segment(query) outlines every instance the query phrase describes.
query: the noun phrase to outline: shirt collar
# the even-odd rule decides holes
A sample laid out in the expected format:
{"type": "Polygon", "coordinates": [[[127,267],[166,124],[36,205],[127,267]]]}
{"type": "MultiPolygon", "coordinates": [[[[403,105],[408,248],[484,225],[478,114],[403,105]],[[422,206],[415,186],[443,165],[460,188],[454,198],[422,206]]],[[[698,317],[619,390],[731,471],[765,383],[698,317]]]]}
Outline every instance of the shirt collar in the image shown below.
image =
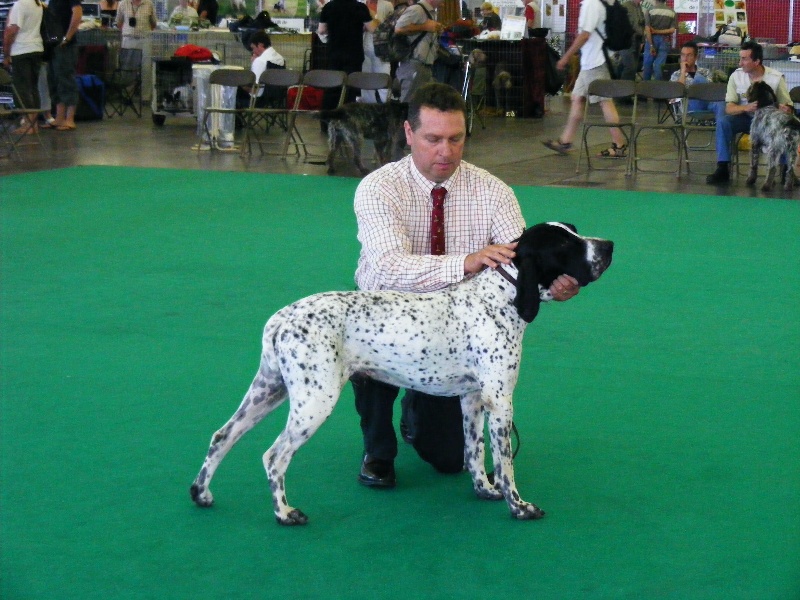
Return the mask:
{"type": "Polygon", "coordinates": [[[462,170],[462,165],[460,164],[452,175],[448,179],[441,183],[436,183],[427,179],[427,178],[420,173],[415,164],[412,156],[409,156],[409,166],[412,179],[426,195],[430,195],[431,190],[435,187],[443,187],[449,191],[453,189],[459,178],[462,170]]]}

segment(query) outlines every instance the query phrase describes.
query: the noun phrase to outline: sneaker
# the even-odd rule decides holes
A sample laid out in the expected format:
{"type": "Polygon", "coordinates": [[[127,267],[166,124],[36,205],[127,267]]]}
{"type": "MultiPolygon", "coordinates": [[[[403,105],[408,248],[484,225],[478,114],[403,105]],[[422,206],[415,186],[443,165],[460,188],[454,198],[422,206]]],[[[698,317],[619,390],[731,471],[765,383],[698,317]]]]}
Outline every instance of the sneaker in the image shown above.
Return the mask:
{"type": "Polygon", "coordinates": [[[573,148],[573,143],[562,143],[557,138],[556,140],[550,139],[542,142],[544,146],[562,155],[567,155],[573,148]]]}

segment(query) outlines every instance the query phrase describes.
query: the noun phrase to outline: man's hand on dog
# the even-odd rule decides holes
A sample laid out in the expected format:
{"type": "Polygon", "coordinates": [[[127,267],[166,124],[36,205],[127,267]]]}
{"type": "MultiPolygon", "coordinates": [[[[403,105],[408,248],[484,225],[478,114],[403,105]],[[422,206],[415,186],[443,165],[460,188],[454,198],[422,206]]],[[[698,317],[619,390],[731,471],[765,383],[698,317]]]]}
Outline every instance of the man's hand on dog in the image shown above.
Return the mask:
{"type": "Polygon", "coordinates": [[[512,260],[516,255],[514,251],[518,243],[514,242],[507,244],[501,244],[489,245],[478,251],[467,256],[464,263],[464,274],[475,274],[481,271],[486,267],[495,268],[500,264],[510,264],[512,260]]]}
{"type": "MultiPolygon", "coordinates": [[[[475,274],[487,267],[495,268],[500,264],[509,264],[516,255],[515,250],[517,242],[507,244],[499,244],[487,246],[475,253],[468,255],[465,260],[464,267],[465,274],[475,274]]],[[[555,301],[566,301],[579,293],[580,286],[577,280],[567,275],[560,275],[550,286],[549,291],[555,301]]]]}

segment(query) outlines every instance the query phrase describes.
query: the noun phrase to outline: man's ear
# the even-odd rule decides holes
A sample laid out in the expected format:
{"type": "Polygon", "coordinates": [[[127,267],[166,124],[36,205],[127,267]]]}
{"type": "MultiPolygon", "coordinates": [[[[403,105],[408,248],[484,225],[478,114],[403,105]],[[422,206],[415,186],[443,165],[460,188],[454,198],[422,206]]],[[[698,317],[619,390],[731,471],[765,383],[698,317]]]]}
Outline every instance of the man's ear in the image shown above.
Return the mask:
{"type": "Polygon", "coordinates": [[[404,127],[407,145],[411,146],[413,137],[413,130],[408,120],[404,121],[404,127]]]}
{"type": "Polygon", "coordinates": [[[532,322],[536,317],[539,311],[540,305],[539,284],[539,276],[537,264],[535,258],[531,256],[524,256],[518,262],[518,272],[516,288],[517,292],[515,297],[514,304],[519,316],[528,323],[532,322]]]}

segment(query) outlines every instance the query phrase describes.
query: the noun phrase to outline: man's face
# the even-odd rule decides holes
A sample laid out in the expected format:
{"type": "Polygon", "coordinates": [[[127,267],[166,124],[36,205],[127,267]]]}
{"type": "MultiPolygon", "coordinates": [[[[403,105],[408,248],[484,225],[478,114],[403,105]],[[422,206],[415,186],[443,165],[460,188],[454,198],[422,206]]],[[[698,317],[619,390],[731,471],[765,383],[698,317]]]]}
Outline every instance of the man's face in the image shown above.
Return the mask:
{"type": "Polygon", "coordinates": [[[461,111],[444,112],[433,108],[422,107],[420,111],[420,124],[416,131],[412,130],[410,123],[406,121],[405,126],[406,138],[411,150],[412,160],[421,174],[431,181],[441,183],[448,179],[460,165],[466,137],[465,117],[461,111]]]}
{"type": "Polygon", "coordinates": [[[757,69],[759,65],[759,62],[752,59],[752,50],[740,50],[740,54],[739,65],[743,70],[745,72],[749,74],[757,69]]]}
{"type": "Polygon", "coordinates": [[[692,48],[682,48],[680,54],[680,61],[686,63],[690,67],[694,66],[696,62],[696,54],[692,48]]]}
{"type": "Polygon", "coordinates": [[[263,44],[258,43],[260,44],[250,44],[250,45],[252,52],[252,58],[258,58],[266,49],[263,44]]]}

